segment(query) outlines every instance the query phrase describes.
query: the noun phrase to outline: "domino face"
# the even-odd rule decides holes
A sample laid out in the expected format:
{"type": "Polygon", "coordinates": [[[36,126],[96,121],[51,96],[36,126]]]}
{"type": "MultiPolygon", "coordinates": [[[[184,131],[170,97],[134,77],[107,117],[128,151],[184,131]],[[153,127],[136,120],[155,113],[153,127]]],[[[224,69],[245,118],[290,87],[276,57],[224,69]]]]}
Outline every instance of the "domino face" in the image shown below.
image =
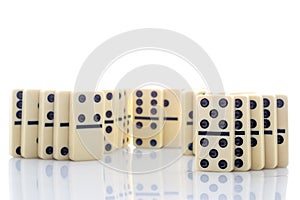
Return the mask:
{"type": "Polygon", "coordinates": [[[234,168],[234,137],[235,139],[234,130],[234,102],[231,96],[218,95],[214,96],[210,95],[200,95],[196,97],[196,118],[194,122],[196,130],[194,134],[197,134],[196,139],[195,149],[196,165],[196,169],[203,171],[232,171],[234,168]]]}
{"type": "Polygon", "coordinates": [[[39,104],[39,125],[38,136],[39,140],[38,147],[38,156],[43,159],[52,159],[53,157],[53,137],[54,115],[54,106],[55,96],[54,91],[45,91],[40,93],[39,104]]]}
{"type": "Polygon", "coordinates": [[[141,90],[136,90],[132,93],[133,107],[133,144],[138,148],[161,148],[163,145],[163,108],[163,94],[161,90],[139,89],[141,90]]]}
{"type": "Polygon", "coordinates": [[[251,134],[251,169],[254,170],[260,170],[264,168],[265,162],[265,149],[264,134],[263,107],[263,100],[261,96],[255,95],[251,95],[249,96],[250,102],[250,114],[251,120],[250,118],[251,134]]]}
{"type": "Polygon", "coordinates": [[[56,92],[55,95],[54,113],[55,113],[54,123],[53,138],[53,146],[54,150],[53,157],[58,160],[67,160],[69,157],[69,120],[70,96],[70,92],[56,92]]]}
{"type": "Polygon", "coordinates": [[[238,171],[247,171],[250,169],[251,165],[251,143],[250,122],[250,113],[249,100],[247,96],[238,95],[234,95],[235,107],[235,170],[238,171]]]}
{"type": "Polygon", "coordinates": [[[27,158],[34,158],[38,157],[38,140],[39,108],[39,99],[40,91],[38,90],[27,90],[23,92],[23,99],[22,120],[23,122],[21,128],[21,149],[22,149],[21,153],[22,157],[27,158]]]}
{"type": "Polygon", "coordinates": [[[283,95],[276,95],[277,107],[277,123],[278,151],[278,167],[279,167],[283,168],[288,166],[288,117],[288,100],[287,96],[283,95]]]}
{"type": "Polygon", "coordinates": [[[113,152],[117,147],[118,145],[118,132],[119,134],[117,123],[117,112],[118,108],[119,92],[110,90],[105,90],[104,93],[104,97],[105,97],[104,101],[104,105],[105,113],[103,117],[104,117],[103,132],[104,130],[104,152],[107,153],[113,152]]]}
{"type": "Polygon", "coordinates": [[[277,134],[277,114],[276,101],[274,96],[266,95],[263,96],[264,114],[264,127],[265,147],[265,168],[274,168],[277,166],[278,162],[278,155],[277,134]]]}
{"type": "Polygon", "coordinates": [[[21,155],[21,134],[22,114],[23,94],[23,90],[14,90],[12,93],[11,117],[10,138],[10,145],[9,152],[10,150],[10,155],[14,157],[20,157],[21,155]]]}
{"type": "Polygon", "coordinates": [[[130,98],[132,95],[132,90],[127,89],[123,91],[125,100],[125,105],[123,109],[124,116],[123,117],[125,123],[124,126],[125,127],[124,130],[125,133],[123,137],[124,142],[123,143],[123,147],[127,147],[133,143],[133,111],[132,106],[133,106],[132,102],[132,98],[130,98]]]}
{"type": "Polygon", "coordinates": [[[183,104],[182,113],[182,148],[183,154],[188,155],[192,155],[193,153],[193,135],[194,137],[193,130],[193,104],[194,92],[190,91],[186,92],[184,92],[182,96],[182,106],[183,104]]]}
{"type": "Polygon", "coordinates": [[[163,137],[164,147],[171,148],[180,148],[181,146],[181,118],[182,114],[181,103],[181,92],[180,90],[170,89],[165,89],[164,91],[163,89],[164,103],[164,122],[163,133],[164,131],[163,137]]]}
{"type": "Polygon", "coordinates": [[[70,150],[69,155],[70,159],[75,161],[92,160],[98,160],[103,157],[104,149],[103,123],[104,115],[104,102],[105,97],[103,92],[76,92],[71,95],[70,102],[70,116],[69,139],[69,148],[70,150]]]}

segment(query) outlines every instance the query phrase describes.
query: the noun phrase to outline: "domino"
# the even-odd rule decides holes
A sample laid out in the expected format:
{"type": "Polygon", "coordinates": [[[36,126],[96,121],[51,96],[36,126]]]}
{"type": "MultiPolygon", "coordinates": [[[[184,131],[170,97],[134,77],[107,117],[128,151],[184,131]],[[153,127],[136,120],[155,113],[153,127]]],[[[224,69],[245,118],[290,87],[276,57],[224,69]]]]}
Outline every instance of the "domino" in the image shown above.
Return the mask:
{"type": "Polygon", "coordinates": [[[235,163],[235,170],[238,171],[248,171],[251,167],[251,142],[250,113],[249,100],[247,96],[239,95],[235,95],[233,96],[235,103],[235,163]]]}
{"type": "Polygon", "coordinates": [[[125,133],[123,137],[124,142],[123,143],[123,147],[126,148],[130,146],[133,146],[133,118],[132,120],[133,115],[133,111],[132,106],[133,106],[132,102],[132,98],[130,98],[132,95],[132,90],[127,89],[123,91],[125,100],[125,105],[123,109],[123,113],[124,125],[124,133],[125,133]]]}
{"type": "Polygon", "coordinates": [[[234,168],[234,140],[235,136],[234,131],[234,102],[232,96],[216,95],[198,95],[196,98],[196,112],[194,121],[196,140],[195,149],[196,169],[203,171],[232,171],[234,168]]]}
{"type": "Polygon", "coordinates": [[[251,94],[250,96],[249,94],[250,104],[250,114],[251,120],[250,118],[251,134],[251,169],[254,170],[260,170],[264,168],[265,164],[265,150],[264,133],[264,129],[263,122],[264,124],[263,115],[263,100],[261,96],[253,94],[251,94]]]}
{"type": "Polygon", "coordinates": [[[38,147],[38,156],[43,159],[52,159],[53,157],[53,137],[54,115],[54,106],[55,96],[54,91],[45,91],[40,93],[39,102],[39,119],[38,136],[39,140],[38,147]]]}
{"type": "Polygon", "coordinates": [[[181,92],[180,90],[170,89],[164,89],[163,91],[164,103],[164,116],[163,135],[163,139],[164,147],[169,148],[180,148],[181,146],[181,119],[182,115],[181,102],[181,92]]]}
{"type": "Polygon", "coordinates": [[[12,98],[11,113],[11,117],[10,136],[10,140],[9,151],[11,156],[16,157],[21,157],[21,130],[22,118],[23,90],[17,89],[19,90],[14,90],[12,93],[12,98]]]}
{"type": "Polygon", "coordinates": [[[163,91],[156,89],[157,90],[143,89],[139,89],[132,92],[133,108],[133,142],[136,148],[161,148],[163,145],[163,108],[163,91]]]}
{"type": "Polygon", "coordinates": [[[105,97],[103,92],[75,92],[71,94],[70,101],[70,116],[69,139],[69,158],[74,161],[94,160],[98,160],[102,158],[104,153],[104,137],[103,133],[104,111],[104,102],[105,97]]]}
{"type": "Polygon", "coordinates": [[[194,186],[193,188],[194,194],[193,196],[198,198],[201,199],[234,199],[233,197],[234,189],[233,187],[234,183],[233,174],[231,173],[227,173],[207,172],[197,172],[194,181],[194,186]]]}
{"type": "Polygon", "coordinates": [[[117,112],[118,108],[119,92],[111,90],[105,90],[104,93],[104,109],[105,111],[103,123],[104,141],[104,152],[107,153],[113,152],[117,147],[119,143],[118,140],[118,133],[119,133],[117,125],[117,112]]]}
{"type": "Polygon", "coordinates": [[[187,91],[183,93],[182,98],[182,106],[183,104],[182,113],[182,150],[184,155],[192,155],[193,153],[193,135],[194,137],[193,130],[193,102],[194,92],[190,91],[187,91]]]}
{"type": "Polygon", "coordinates": [[[118,98],[117,105],[114,106],[117,107],[115,112],[116,112],[117,129],[118,133],[117,138],[117,148],[122,148],[125,143],[126,127],[126,121],[125,117],[126,113],[125,106],[126,108],[126,98],[125,94],[127,94],[122,90],[118,90],[118,98]]]}
{"type": "Polygon", "coordinates": [[[263,95],[263,100],[264,110],[263,115],[264,113],[264,128],[265,148],[265,168],[272,169],[276,167],[278,163],[278,154],[277,133],[277,114],[276,101],[274,96],[268,95],[263,95]]]}
{"type": "Polygon", "coordinates": [[[64,92],[55,92],[55,99],[54,110],[55,116],[54,120],[53,139],[53,150],[54,148],[53,157],[57,160],[68,160],[69,158],[69,120],[70,96],[70,92],[62,91],[64,92]]]}
{"type": "Polygon", "coordinates": [[[283,95],[276,95],[277,107],[277,123],[278,151],[278,167],[283,168],[287,167],[288,165],[288,116],[288,100],[287,96],[283,95]]]}
{"type": "Polygon", "coordinates": [[[40,91],[38,90],[27,90],[23,92],[22,121],[23,122],[21,128],[21,156],[25,158],[37,158],[38,156],[38,140],[39,108],[39,99],[40,91]]]}

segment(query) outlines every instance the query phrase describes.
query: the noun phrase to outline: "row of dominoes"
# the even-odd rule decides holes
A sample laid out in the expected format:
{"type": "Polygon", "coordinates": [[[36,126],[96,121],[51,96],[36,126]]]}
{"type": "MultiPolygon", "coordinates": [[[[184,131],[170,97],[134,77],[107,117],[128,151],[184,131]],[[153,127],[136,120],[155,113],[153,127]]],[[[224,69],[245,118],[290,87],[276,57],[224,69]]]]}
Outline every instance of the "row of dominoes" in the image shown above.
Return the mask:
{"type": "Polygon", "coordinates": [[[288,132],[287,109],[287,97],[283,95],[271,96],[262,96],[254,94],[213,95],[205,92],[189,92],[173,89],[158,90],[142,89],[136,90],[123,90],[92,92],[62,92],[30,90],[15,90],[13,94],[11,144],[10,148],[11,156],[29,158],[39,157],[43,159],[49,159],[54,158],[60,160],[68,159],[75,160],[88,160],[101,159],[103,153],[111,152],[118,148],[125,147],[131,144],[138,148],[183,148],[184,154],[196,154],[197,169],[213,171],[230,171],[234,169],[244,171],[251,169],[256,170],[264,168],[286,167],[288,160],[288,132]]]}

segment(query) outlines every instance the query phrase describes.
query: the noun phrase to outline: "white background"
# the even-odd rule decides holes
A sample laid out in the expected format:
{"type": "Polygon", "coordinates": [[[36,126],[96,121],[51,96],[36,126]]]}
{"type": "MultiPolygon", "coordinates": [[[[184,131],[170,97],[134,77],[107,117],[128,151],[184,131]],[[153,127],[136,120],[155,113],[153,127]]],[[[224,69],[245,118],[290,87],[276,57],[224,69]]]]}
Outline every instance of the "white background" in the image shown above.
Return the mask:
{"type": "MultiPolygon", "coordinates": [[[[299,55],[300,51],[300,5],[298,1],[252,1],[247,3],[243,1],[217,1],[202,3],[198,1],[188,1],[184,3],[176,1],[108,1],[111,3],[96,3],[96,1],[53,1],[47,2],[29,1],[1,1],[0,6],[0,86],[1,90],[0,101],[0,124],[2,136],[0,140],[0,169],[1,199],[9,199],[8,181],[8,142],[10,93],[13,88],[30,88],[71,90],[73,86],[80,68],[86,57],[99,45],[104,41],[117,34],[134,29],[143,28],[158,28],[169,29],[183,34],[195,41],[207,52],[217,67],[223,81],[226,91],[254,91],[266,93],[281,93],[289,95],[290,152],[289,178],[287,199],[291,199],[297,195],[300,159],[298,154],[300,150],[299,143],[300,139],[299,128],[299,90],[300,80],[297,71],[300,65],[299,55]]],[[[154,62],[159,64],[159,59],[154,62]]]]}

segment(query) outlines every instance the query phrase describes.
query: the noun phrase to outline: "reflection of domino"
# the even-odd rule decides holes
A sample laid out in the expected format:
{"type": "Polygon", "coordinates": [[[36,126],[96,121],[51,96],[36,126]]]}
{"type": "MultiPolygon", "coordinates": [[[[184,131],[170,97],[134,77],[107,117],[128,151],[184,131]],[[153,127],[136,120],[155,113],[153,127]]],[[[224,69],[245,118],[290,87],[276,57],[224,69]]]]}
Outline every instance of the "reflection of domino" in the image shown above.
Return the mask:
{"type": "Polygon", "coordinates": [[[102,164],[97,161],[91,161],[87,162],[70,162],[69,165],[69,183],[70,195],[70,199],[74,200],[91,199],[105,199],[104,182],[103,172],[103,168],[102,164]]]}
{"type": "Polygon", "coordinates": [[[53,180],[53,160],[39,160],[38,165],[38,178],[39,186],[38,184],[39,196],[39,200],[52,200],[54,199],[53,180]]]}
{"type": "Polygon", "coordinates": [[[250,199],[264,199],[264,172],[262,171],[252,171],[250,172],[251,176],[251,180],[250,195],[250,199]]]}
{"type": "MultiPolygon", "coordinates": [[[[242,199],[245,197],[249,197],[251,184],[251,176],[250,172],[233,172],[234,180],[234,189],[233,198],[236,199],[242,199]]],[[[244,198],[247,199],[249,198],[244,198]]]]}
{"type": "Polygon", "coordinates": [[[19,200],[23,199],[22,197],[22,193],[21,174],[22,174],[21,167],[21,159],[16,158],[12,158],[9,162],[9,180],[10,180],[9,184],[10,196],[10,200],[19,200]]]}
{"type": "Polygon", "coordinates": [[[265,170],[263,171],[264,175],[264,186],[263,199],[266,200],[274,200],[275,198],[276,189],[277,181],[277,173],[276,169],[271,169],[273,170],[265,170]]]}
{"type": "Polygon", "coordinates": [[[22,192],[23,200],[37,200],[39,199],[38,188],[39,183],[38,178],[38,161],[40,160],[34,159],[22,159],[21,162],[21,167],[22,175],[21,173],[22,192]]]}
{"type": "Polygon", "coordinates": [[[194,182],[194,188],[193,186],[194,193],[194,197],[200,197],[200,199],[233,199],[233,174],[231,173],[226,173],[204,172],[197,172],[195,173],[194,182]]]}
{"type": "Polygon", "coordinates": [[[192,200],[194,199],[193,192],[193,168],[194,164],[193,161],[194,161],[193,157],[188,156],[184,156],[180,158],[181,165],[182,183],[182,198],[185,199],[192,200]]]}
{"type": "Polygon", "coordinates": [[[55,200],[57,199],[70,200],[69,183],[69,162],[67,161],[61,161],[57,162],[57,161],[53,163],[53,183],[54,189],[53,187],[54,194],[54,198],[55,200]]]}
{"type": "Polygon", "coordinates": [[[278,168],[277,170],[276,168],[277,174],[277,183],[276,188],[275,199],[279,199],[277,200],[283,199],[281,200],[286,199],[286,192],[288,180],[288,169],[284,168],[278,168]]]}
{"type": "Polygon", "coordinates": [[[185,172],[182,172],[181,160],[179,159],[175,161],[170,165],[162,170],[163,182],[163,190],[164,188],[163,196],[164,194],[163,199],[169,200],[178,199],[183,199],[182,192],[182,174],[185,172]]]}

